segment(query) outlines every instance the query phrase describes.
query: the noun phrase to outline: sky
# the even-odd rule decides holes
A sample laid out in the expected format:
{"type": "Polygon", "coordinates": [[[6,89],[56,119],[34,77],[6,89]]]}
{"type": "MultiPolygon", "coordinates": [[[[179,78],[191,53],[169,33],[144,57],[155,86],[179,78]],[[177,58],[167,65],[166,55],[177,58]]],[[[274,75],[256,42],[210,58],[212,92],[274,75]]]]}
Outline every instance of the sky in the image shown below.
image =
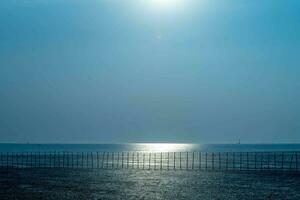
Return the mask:
{"type": "Polygon", "coordinates": [[[300,11],[300,1],[295,0],[128,0],[0,0],[0,142],[7,143],[104,143],[149,142],[208,143],[236,143],[239,139],[244,143],[300,143],[300,11]]]}

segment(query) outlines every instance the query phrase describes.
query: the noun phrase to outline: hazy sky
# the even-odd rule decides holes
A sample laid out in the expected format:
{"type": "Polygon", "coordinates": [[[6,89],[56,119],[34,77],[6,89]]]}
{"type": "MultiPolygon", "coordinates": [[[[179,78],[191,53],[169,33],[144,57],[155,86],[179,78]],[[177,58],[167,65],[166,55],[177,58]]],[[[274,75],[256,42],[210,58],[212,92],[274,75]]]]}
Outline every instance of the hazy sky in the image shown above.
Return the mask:
{"type": "Polygon", "coordinates": [[[71,142],[82,143],[157,142],[234,143],[240,138],[242,142],[300,142],[300,0],[171,0],[163,2],[155,0],[0,0],[0,142],[71,142]]]}

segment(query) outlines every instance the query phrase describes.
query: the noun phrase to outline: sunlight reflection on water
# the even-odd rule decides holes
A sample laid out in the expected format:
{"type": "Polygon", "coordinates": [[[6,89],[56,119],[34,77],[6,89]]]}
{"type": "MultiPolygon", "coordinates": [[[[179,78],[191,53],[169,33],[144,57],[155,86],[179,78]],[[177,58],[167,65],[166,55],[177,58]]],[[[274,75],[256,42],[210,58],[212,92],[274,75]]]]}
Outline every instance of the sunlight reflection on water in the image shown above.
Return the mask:
{"type": "Polygon", "coordinates": [[[195,148],[194,146],[196,145],[192,144],[186,144],[168,143],[142,143],[138,144],[134,144],[136,145],[136,149],[140,149],[140,151],[158,152],[176,152],[185,151],[189,151],[195,148]]]}

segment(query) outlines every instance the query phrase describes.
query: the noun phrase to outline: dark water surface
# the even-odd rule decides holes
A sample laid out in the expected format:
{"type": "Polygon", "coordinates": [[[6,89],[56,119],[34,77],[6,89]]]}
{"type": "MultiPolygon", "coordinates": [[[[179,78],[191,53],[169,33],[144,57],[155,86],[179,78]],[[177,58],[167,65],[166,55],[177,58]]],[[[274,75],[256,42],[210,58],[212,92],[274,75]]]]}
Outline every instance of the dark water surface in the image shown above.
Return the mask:
{"type": "Polygon", "coordinates": [[[241,172],[237,173],[225,172],[208,172],[180,170],[174,171],[144,170],[146,171],[134,170],[91,170],[73,169],[65,170],[63,169],[0,169],[0,199],[12,199],[33,200],[38,199],[55,200],[59,199],[82,200],[125,199],[154,199],[163,200],[168,199],[173,200],[177,199],[226,200],[300,200],[300,179],[299,174],[279,173],[255,173],[241,172]]]}

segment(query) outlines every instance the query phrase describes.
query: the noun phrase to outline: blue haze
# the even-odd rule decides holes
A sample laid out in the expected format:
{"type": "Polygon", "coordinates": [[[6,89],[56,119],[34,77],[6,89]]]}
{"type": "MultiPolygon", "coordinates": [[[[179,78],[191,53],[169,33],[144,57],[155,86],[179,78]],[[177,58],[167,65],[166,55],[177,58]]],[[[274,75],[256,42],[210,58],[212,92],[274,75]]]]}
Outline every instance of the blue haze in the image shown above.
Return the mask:
{"type": "Polygon", "coordinates": [[[103,143],[150,142],[236,143],[240,138],[243,143],[300,143],[300,84],[299,80],[300,24],[300,0],[235,0],[214,0],[210,1],[188,0],[184,8],[167,12],[147,8],[136,0],[115,1],[103,0],[53,0],[49,1],[27,0],[20,1],[0,0],[0,142],[63,143],[103,143]]]}

